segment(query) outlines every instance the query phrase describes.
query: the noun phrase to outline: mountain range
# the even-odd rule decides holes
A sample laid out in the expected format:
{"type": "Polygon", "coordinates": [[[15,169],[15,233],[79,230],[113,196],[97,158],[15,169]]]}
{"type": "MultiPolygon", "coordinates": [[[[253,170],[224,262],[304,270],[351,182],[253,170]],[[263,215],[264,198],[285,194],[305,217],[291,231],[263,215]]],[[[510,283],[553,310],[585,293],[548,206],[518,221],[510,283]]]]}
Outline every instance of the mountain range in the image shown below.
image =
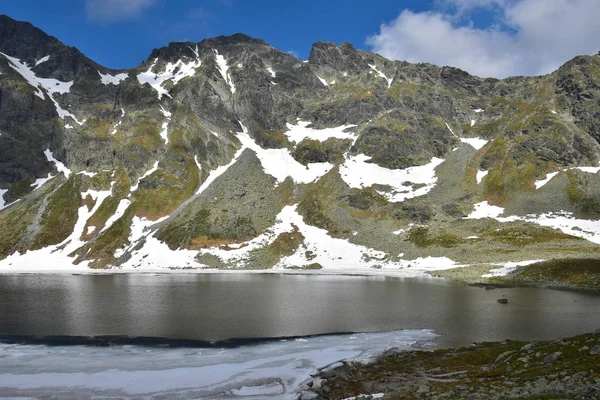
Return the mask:
{"type": "Polygon", "coordinates": [[[492,277],[537,260],[600,257],[600,55],[574,57],[552,74],[536,77],[478,78],[456,68],[389,60],[371,52],[356,50],[351,44],[315,43],[306,62],[243,34],[168,45],[154,50],[143,64],[130,70],[109,70],[28,23],[0,17],[0,271],[95,269],[151,270],[228,269],[274,269],[388,272],[405,276],[422,275],[425,271],[463,267],[492,277]]]}

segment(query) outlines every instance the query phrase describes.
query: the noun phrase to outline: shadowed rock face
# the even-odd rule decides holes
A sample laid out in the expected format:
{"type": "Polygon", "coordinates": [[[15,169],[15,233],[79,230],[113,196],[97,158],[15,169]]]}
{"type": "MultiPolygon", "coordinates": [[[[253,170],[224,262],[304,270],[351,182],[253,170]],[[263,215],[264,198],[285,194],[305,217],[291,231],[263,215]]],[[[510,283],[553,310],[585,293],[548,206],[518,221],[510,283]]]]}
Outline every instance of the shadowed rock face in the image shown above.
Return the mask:
{"type": "MultiPolygon", "coordinates": [[[[172,248],[203,248],[245,242],[266,232],[285,205],[297,205],[306,223],[324,229],[337,238],[384,252],[390,261],[399,257],[444,256],[469,261],[458,246],[475,246],[468,252],[480,261],[498,258],[500,254],[531,254],[519,249],[508,249],[489,241],[491,249],[463,240],[463,236],[480,236],[494,221],[463,222],[475,203],[486,200],[517,215],[561,209],[589,219],[600,218],[600,182],[594,173],[567,168],[596,165],[600,159],[599,56],[577,57],[549,76],[482,80],[456,68],[389,60],[369,52],[356,50],[351,44],[315,43],[307,63],[244,34],[206,39],[198,43],[173,43],[156,50],[137,68],[113,72],[29,24],[0,15],[0,77],[0,186],[3,203],[20,202],[0,212],[0,224],[7,229],[0,236],[0,258],[32,248],[59,244],[73,231],[83,243],[71,256],[96,266],[121,265],[145,242],[130,227],[141,219],[153,221],[169,217],[150,230],[172,248]],[[447,161],[435,167],[433,183],[418,178],[434,158],[447,161]],[[288,131],[300,121],[309,121],[307,137],[293,138],[288,131]],[[83,205],[92,214],[79,234],[74,226],[83,205]],[[534,184],[553,171],[562,173],[538,192],[534,184]],[[40,236],[65,220],[71,221],[56,237],[40,236]],[[301,178],[310,169],[324,168],[312,183],[301,178]],[[332,128],[353,124],[341,137],[329,136],[332,128]],[[409,222],[428,226],[430,230],[410,233],[409,222]],[[277,169],[294,171],[288,179],[274,179],[277,169]],[[357,178],[360,171],[371,167],[377,177],[357,178]],[[390,182],[387,176],[402,176],[403,182],[390,182]],[[213,183],[197,194],[199,187],[208,179],[213,183]],[[364,158],[364,164],[351,164],[364,158]]],[[[285,232],[256,258],[275,266],[278,257],[304,245],[300,234],[285,232]]],[[[574,253],[596,251],[595,244],[577,245],[574,253]]],[[[556,238],[555,249],[564,247],[556,238]]]]}

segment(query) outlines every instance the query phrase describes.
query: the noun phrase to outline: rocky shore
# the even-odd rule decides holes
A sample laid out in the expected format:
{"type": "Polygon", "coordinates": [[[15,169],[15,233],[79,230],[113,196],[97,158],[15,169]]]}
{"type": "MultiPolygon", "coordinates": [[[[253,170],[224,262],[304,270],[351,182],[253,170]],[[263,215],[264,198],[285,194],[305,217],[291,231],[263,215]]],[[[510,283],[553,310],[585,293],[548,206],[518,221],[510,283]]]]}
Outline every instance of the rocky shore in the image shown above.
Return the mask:
{"type": "Polygon", "coordinates": [[[432,351],[403,351],[389,350],[374,361],[343,362],[321,370],[305,383],[299,398],[304,399],[398,399],[512,399],[600,399],[600,331],[593,333],[560,340],[540,342],[520,342],[512,341],[474,344],[466,348],[457,349],[451,348],[432,351]]]}

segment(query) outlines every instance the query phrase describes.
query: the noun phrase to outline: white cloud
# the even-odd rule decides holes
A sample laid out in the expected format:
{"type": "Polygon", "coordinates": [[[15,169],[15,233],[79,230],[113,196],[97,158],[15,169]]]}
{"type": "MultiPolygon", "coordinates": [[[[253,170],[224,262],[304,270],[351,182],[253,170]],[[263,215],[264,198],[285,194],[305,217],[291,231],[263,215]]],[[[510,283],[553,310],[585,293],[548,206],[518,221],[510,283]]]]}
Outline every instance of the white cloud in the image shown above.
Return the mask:
{"type": "Polygon", "coordinates": [[[142,12],[156,4],[158,0],[86,0],[86,10],[88,19],[95,21],[110,22],[116,22],[138,17],[142,14],[142,12]]]}
{"type": "Polygon", "coordinates": [[[576,55],[596,53],[600,48],[600,26],[597,22],[600,17],[600,1],[596,0],[439,0],[437,11],[417,13],[405,10],[393,21],[380,27],[380,32],[366,41],[376,52],[393,59],[456,66],[479,76],[503,77],[517,75],[535,75],[548,73],[576,55]],[[496,16],[496,20],[486,28],[475,27],[468,17],[475,8],[486,8],[496,16]]]}

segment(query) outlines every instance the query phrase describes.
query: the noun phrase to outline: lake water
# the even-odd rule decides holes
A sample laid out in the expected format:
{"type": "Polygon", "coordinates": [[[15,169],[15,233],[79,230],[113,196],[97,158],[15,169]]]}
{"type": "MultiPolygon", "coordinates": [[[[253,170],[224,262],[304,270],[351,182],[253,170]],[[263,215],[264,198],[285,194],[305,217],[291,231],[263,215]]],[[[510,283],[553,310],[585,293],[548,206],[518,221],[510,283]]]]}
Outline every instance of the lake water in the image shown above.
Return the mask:
{"type": "Polygon", "coordinates": [[[191,275],[0,275],[0,333],[5,343],[0,345],[0,397],[41,397],[50,393],[62,398],[85,398],[91,394],[121,398],[143,397],[148,398],[294,398],[299,385],[315,368],[346,358],[371,356],[386,348],[443,345],[466,345],[474,341],[551,339],[594,331],[600,327],[600,296],[596,294],[529,288],[487,290],[442,280],[310,275],[236,274],[191,275]],[[214,346],[173,348],[121,345],[101,348],[85,346],[55,347],[11,343],[11,338],[26,339],[33,336],[124,336],[217,342],[214,346]],[[242,339],[237,347],[221,341],[233,338],[242,339]],[[509,298],[507,306],[496,302],[501,297],[509,298]],[[250,341],[256,338],[269,338],[273,340],[250,341]],[[340,334],[350,332],[366,332],[362,334],[340,334]]]}

